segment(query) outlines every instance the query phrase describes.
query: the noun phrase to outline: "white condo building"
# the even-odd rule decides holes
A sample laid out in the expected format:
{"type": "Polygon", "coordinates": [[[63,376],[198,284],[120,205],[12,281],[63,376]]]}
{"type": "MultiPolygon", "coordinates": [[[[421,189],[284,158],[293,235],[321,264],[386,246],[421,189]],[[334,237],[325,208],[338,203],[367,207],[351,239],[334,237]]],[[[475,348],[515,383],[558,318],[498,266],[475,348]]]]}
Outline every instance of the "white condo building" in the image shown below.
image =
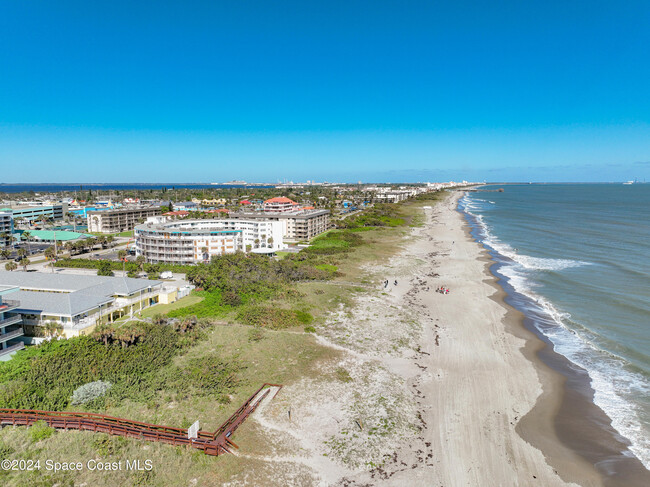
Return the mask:
{"type": "Polygon", "coordinates": [[[201,219],[164,222],[152,221],[135,227],[136,255],[142,255],[149,263],[163,263],[192,264],[209,261],[211,257],[238,252],[271,253],[284,248],[282,223],[276,221],[235,219],[213,220],[201,219]]]}

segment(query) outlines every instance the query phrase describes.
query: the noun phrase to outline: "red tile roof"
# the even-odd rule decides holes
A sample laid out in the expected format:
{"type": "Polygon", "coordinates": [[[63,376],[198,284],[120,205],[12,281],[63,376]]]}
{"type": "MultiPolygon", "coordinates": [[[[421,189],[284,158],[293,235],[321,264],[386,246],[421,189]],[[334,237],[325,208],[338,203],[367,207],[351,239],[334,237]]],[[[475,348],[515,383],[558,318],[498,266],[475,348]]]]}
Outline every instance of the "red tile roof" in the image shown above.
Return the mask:
{"type": "Polygon", "coordinates": [[[297,203],[290,199],[286,197],[275,197],[265,201],[265,204],[272,203],[289,203],[293,205],[296,205],[297,203]]]}

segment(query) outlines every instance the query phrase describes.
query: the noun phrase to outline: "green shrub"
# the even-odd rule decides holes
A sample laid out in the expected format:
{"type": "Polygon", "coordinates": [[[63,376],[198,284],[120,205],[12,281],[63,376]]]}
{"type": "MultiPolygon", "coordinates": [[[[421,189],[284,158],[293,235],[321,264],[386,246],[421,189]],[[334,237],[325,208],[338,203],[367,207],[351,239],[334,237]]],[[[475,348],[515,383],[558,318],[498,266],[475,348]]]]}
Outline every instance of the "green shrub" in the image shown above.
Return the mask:
{"type": "Polygon", "coordinates": [[[93,436],[92,442],[92,446],[101,457],[106,457],[113,456],[119,453],[124,447],[128,445],[128,441],[124,438],[119,436],[110,436],[106,434],[100,433],[93,436]]]}
{"type": "Polygon", "coordinates": [[[304,329],[305,332],[310,333],[315,333],[316,331],[316,329],[312,326],[306,326],[304,329]]]}
{"type": "Polygon", "coordinates": [[[37,442],[46,439],[50,437],[55,433],[55,429],[49,426],[43,421],[36,421],[29,429],[29,436],[32,442],[36,443],[37,442]]]}
{"type": "Polygon", "coordinates": [[[237,317],[242,323],[258,327],[273,329],[281,329],[300,325],[299,324],[295,311],[279,308],[268,307],[266,306],[255,305],[253,306],[247,306],[240,310],[237,317]]]}
{"type": "Polygon", "coordinates": [[[301,324],[305,324],[307,325],[312,323],[314,319],[312,315],[310,313],[303,311],[294,311],[295,314],[297,319],[301,324]]]}

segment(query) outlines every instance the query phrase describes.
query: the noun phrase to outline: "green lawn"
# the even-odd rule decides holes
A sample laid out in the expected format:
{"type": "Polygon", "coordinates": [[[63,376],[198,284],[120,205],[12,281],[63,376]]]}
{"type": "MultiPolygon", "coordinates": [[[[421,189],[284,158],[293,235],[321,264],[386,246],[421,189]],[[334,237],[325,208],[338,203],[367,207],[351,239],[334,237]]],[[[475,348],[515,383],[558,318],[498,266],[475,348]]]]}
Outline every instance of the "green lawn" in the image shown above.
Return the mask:
{"type": "Polygon", "coordinates": [[[186,307],[200,302],[205,298],[203,297],[192,294],[181,299],[173,303],[169,304],[159,304],[148,308],[142,311],[142,317],[146,318],[151,317],[157,314],[165,314],[171,311],[176,309],[186,307]]]}

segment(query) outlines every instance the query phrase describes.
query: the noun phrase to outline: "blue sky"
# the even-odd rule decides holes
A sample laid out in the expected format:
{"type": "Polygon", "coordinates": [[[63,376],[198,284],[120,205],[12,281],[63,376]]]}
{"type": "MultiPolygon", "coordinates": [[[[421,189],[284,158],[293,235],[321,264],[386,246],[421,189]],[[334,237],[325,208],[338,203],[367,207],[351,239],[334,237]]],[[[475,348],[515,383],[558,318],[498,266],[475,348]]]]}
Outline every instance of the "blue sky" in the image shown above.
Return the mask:
{"type": "Polygon", "coordinates": [[[0,1],[0,164],[14,169],[0,173],[0,182],[197,182],[242,179],[250,181],[298,180],[405,181],[460,179],[502,181],[608,181],[650,178],[650,2],[472,2],[292,1],[182,2],[0,1]]]}

